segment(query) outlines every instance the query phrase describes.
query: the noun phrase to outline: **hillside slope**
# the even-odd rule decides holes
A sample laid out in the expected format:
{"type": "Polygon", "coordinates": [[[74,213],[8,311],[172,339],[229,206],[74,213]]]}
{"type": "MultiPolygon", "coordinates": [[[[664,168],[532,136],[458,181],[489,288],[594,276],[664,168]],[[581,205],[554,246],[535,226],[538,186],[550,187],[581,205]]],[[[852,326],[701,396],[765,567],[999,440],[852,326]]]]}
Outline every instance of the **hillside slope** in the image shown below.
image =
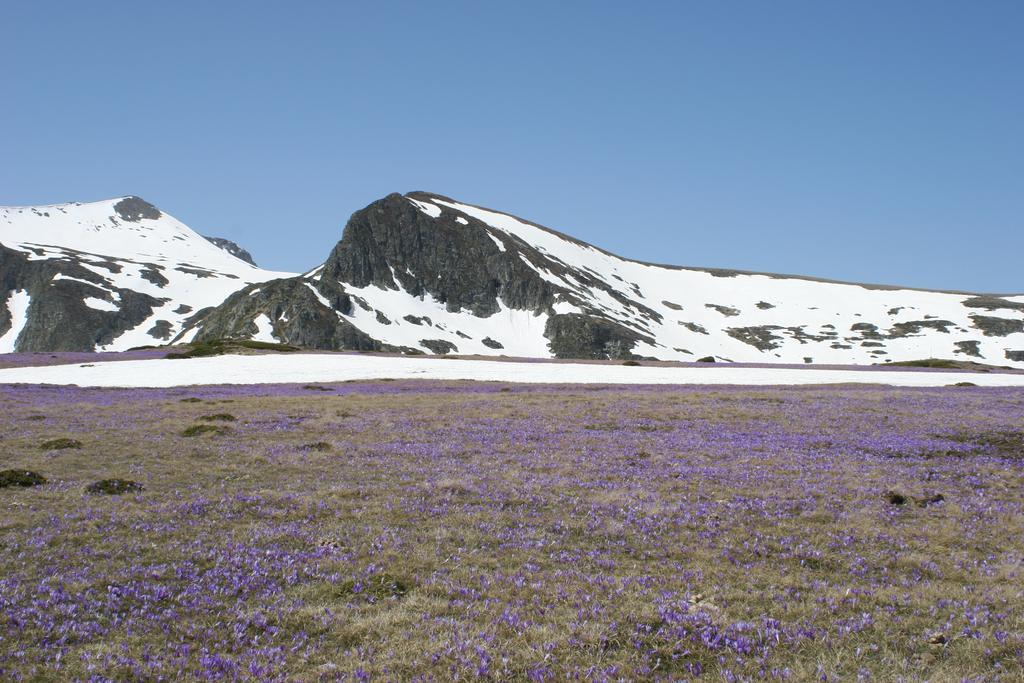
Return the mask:
{"type": "Polygon", "coordinates": [[[135,346],[165,343],[174,337],[197,313],[221,303],[230,293],[249,284],[294,274],[265,271],[244,262],[142,199],[126,197],[106,201],[30,207],[0,207],[0,351],[57,351],[122,350],[135,346]]]}

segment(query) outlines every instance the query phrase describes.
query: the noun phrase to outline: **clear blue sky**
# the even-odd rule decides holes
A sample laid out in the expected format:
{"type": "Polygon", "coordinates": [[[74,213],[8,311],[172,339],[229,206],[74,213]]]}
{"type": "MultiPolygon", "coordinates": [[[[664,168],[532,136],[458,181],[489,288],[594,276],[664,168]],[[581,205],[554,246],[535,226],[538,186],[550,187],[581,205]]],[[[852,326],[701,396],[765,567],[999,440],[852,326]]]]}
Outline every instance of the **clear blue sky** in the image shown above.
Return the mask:
{"type": "Polygon", "coordinates": [[[0,6],[0,204],[54,203],[138,193],[199,231],[238,240],[264,266],[302,271],[324,260],[351,212],[392,191],[429,190],[521,215],[631,258],[687,265],[741,268],[938,288],[1024,293],[1024,1],[596,2],[50,2],[39,0],[0,6]]]}

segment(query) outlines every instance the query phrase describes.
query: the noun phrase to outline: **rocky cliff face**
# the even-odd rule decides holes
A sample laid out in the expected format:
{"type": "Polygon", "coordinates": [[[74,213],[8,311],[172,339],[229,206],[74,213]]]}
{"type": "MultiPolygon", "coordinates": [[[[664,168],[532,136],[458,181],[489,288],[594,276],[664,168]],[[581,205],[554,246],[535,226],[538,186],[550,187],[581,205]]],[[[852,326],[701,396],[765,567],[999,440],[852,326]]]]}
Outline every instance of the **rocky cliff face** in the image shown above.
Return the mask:
{"type": "Polygon", "coordinates": [[[515,250],[506,250],[481,221],[452,211],[442,211],[436,216],[424,212],[415,202],[426,195],[414,193],[408,197],[392,194],[353,214],[345,229],[343,237],[323,265],[322,278],[362,288],[370,286],[403,291],[414,297],[430,296],[451,312],[467,311],[478,317],[486,317],[500,311],[499,300],[511,309],[544,310],[555,300],[556,288],[538,276],[520,256],[535,260],[544,259],[532,246],[524,244],[515,250]]]}

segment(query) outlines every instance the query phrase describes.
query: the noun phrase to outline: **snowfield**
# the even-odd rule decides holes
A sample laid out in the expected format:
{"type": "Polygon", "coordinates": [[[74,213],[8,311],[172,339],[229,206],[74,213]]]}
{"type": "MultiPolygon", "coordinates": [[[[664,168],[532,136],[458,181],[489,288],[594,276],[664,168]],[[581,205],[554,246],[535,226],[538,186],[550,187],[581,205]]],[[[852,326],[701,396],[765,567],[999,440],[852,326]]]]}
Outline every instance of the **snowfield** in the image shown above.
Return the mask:
{"type": "Polygon", "coordinates": [[[1024,386],[1024,374],[879,370],[853,370],[712,366],[684,367],[621,366],[590,363],[550,363],[338,354],[236,355],[189,359],[162,359],[0,369],[0,384],[40,384],[96,387],[156,388],[198,385],[310,383],[384,379],[468,380],[540,384],[705,385],[746,385],[753,386],[857,383],[909,387],[939,387],[966,381],[984,387],[1024,386]]]}

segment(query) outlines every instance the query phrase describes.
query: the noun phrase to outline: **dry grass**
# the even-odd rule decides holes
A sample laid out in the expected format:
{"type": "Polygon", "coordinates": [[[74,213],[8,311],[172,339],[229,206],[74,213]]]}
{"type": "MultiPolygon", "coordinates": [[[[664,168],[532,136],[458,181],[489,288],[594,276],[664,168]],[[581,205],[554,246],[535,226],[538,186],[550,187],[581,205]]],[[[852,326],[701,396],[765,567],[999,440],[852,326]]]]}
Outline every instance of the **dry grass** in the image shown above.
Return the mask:
{"type": "Polygon", "coordinates": [[[66,681],[98,672],[110,678],[376,679],[611,680],[661,679],[1019,680],[1024,627],[1020,570],[1024,549],[1024,476],[1005,436],[1020,427],[1024,393],[1007,390],[613,390],[477,387],[397,383],[334,387],[334,391],[201,390],[186,401],[173,392],[81,392],[70,398],[7,391],[1,466],[36,470],[50,481],[42,487],[0,490],[0,678],[66,681]],[[119,496],[88,496],[84,485],[111,477],[135,480],[146,489],[119,496]],[[37,446],[55,432],[81,440],[83,448],[45,452],[37,446]],[[220,415],[234,416],[230,430],[202,420],[220,415]],[[884,495],[890,489],[908,497],[907,505],[891,505],[884,495]],[[912,501],[936,493],[945,500],[921,508],[912,501]],[[224,430],[186,438],[192,426],[224,430]]]}

